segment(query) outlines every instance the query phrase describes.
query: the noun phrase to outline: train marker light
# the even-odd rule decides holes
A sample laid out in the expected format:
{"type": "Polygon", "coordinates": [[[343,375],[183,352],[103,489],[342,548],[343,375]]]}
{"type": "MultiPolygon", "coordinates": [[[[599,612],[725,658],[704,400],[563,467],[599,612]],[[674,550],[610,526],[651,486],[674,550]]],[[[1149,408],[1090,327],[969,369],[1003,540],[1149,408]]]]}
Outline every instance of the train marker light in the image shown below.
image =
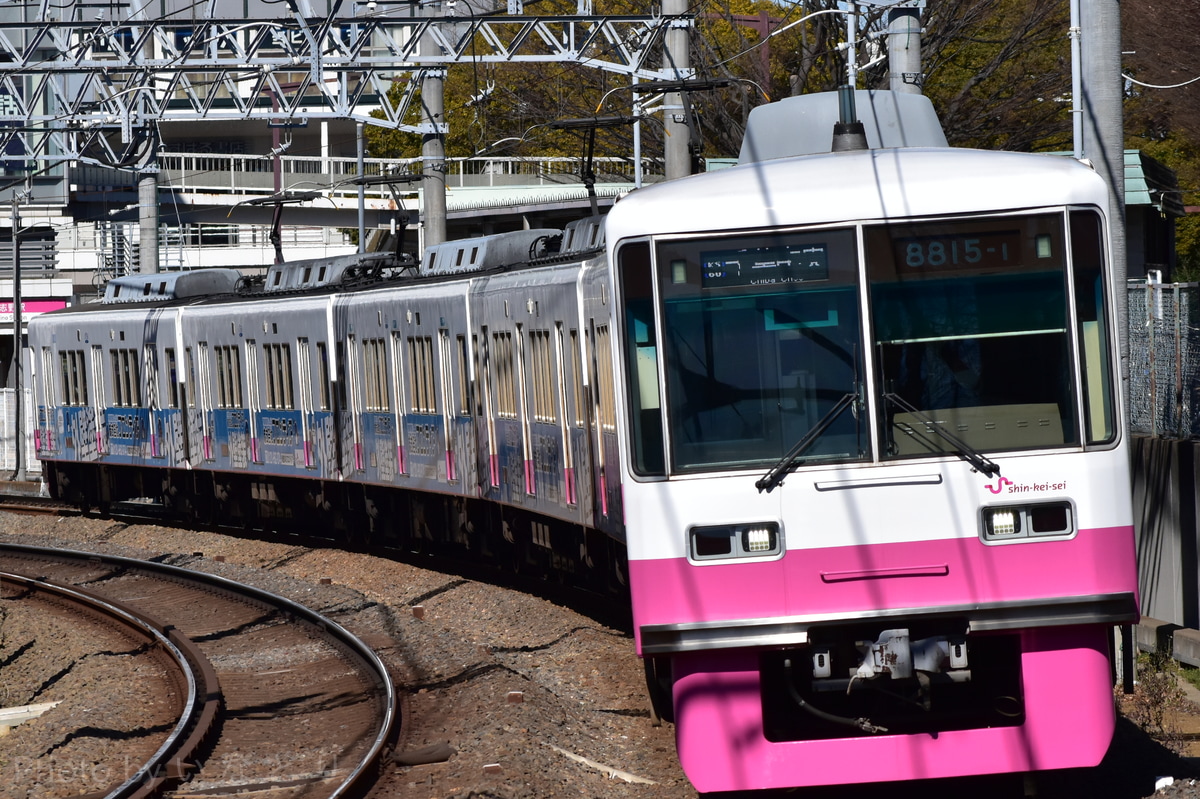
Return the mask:
{"type": "Polygon", "coordinates": [[[745,538],[746,550],[750,552],[764,552],[772,550],[772,537],[770,529],[763,527],[751,528],[746,531],[745,538]]]}
{"type": "Polygon", "coordinates": [[[1003,536],[1014,535],[1020,532],[1019,518],[1014,510],[1005,508],[991,509],[987,515],[991,536],[1003,536]]]}

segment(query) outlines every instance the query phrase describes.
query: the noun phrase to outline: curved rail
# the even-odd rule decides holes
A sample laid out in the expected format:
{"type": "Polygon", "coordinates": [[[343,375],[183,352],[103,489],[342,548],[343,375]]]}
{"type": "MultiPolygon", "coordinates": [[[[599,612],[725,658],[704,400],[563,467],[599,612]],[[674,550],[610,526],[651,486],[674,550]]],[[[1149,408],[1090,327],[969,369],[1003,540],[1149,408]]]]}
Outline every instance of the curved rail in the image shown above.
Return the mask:
{"type": "Polygon", "coordinates": [[[176,781],[181,774],[180,761],[206,740],[211,733],[220,702],[219,682],[215,670],[194,643],[173,629],[127,605],[76,587],[58,585],[24,575],[2,572],[0,579],[28,591],[48,595],[87,610],[106,621],[120,623],[137,637],[157,645],[172,658],[186,685],[185,709],[172,731],[156,751],[134,775],[105,792],[106,799],[131,799],[153,796],[163,788],[167,781],[176,781]],[[191,735],[183,737],[190,729],[191,735]]]}
{"type": "MultiPolygon", "coordinates": [[[[111,555],[103,555],[75,550],[52,549],[18,544],[0,543],[0,552],[34,558],[63,560],[68,562],[83,561],[98,565],[109,565],[127,570],[146,572],[169,578],[202,583],[213,589],[256,601],[269,608],[276,608],[309,625],[325,636],[347,655],[357,659],[373,677],[378,698],[384,709],[377,735],[363,756],[339,787],[330,794],[331,799],[363,794],[383,763],[383,753],[388,743],[395,736],[399,720],[397,691],[385,664],[373,650],[338,623],[297,602],[256,587],[244,585],[216,575],[171,565],[111,555]]],[[[187,767],[185,757],[181,754],[168,762],[168,770],[178,778],[180,770],[187,767]]],[[[215,716],[217,707],[210,709],[215,716]]]]}

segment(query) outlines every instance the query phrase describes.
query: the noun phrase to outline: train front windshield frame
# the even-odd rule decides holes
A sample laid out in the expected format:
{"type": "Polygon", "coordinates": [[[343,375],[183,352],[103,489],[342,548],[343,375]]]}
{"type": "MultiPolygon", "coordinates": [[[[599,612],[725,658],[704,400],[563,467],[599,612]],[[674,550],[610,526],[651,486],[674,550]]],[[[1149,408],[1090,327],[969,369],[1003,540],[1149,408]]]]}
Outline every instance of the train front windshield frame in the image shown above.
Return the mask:
{"type": "Polygon", "coordinates": [[[858,227],[632,242],[618,250],[618,274],[625,315],[625,356],[634,472],[649,476],[771,467],[809,433],[818,430],[795,459],[796,466],[946,455],[958,447],[931,429],[936,424],[979,452],[1104,444],[1116,435],[1105,304],[1102,223],[1093,210],[1060,211],[862,226],[863,256],[858,255],[858,227]],[[871,312],[864,331],[863,296],[871,312]],[[867,409],[876,414],[872,437],[867,409]]]}
{"type": "MultiPolygon", "coordinates": [[[[626,356],[633,407],[635,469],[644,474],[662,474],[662,439],[656,428],[658,381],[653,367],[661,351],[665,389],[665,421],[670,470],[677,473],[768,467],[829,415],[847,395],[859,395],[863,378],[861,308],[856,236],[853,228],[658,242],[655,261],[657,292],[662,311],[660,347],[649,337],[655,328],[650,282],[646,247],[622,248],[622,284],[628,346],[626,356]]],[[[870,457],[868,430],[861,415],[848,409],[842,408],[800,457],[801,462],[864,460],[870,457]]]]}

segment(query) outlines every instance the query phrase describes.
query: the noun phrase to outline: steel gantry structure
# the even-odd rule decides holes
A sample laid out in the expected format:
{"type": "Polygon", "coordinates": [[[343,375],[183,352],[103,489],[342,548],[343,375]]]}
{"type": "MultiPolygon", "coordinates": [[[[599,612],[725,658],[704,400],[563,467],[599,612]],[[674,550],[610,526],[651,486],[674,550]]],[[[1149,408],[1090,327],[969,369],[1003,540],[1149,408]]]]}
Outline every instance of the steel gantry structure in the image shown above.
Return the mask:
{"type": "Polygon", "coordinates": [[[446,133],[446,122],[426,119],[413,110],[415,98],[428,77],[441,77],[451,63],[573,62],[638,79],[687,78],[689,70],[661,68],[664,34],[671,29],[690,25],[690,19],[660,15],[622,16],[577,15],[571,16],[480,15],[466,2],[446,2],[447,11],[466,9],[467,16],[445,14],[440,2],[311,0],[202,0],[156,0],[152,2],[20,1],[0,9],[0,141],[6,162],[77,162],[137,168],[153,157],[146,146],[157,121],[254,120],[294,126],[315,119],[347,119],[426,135],[446,133]]]}

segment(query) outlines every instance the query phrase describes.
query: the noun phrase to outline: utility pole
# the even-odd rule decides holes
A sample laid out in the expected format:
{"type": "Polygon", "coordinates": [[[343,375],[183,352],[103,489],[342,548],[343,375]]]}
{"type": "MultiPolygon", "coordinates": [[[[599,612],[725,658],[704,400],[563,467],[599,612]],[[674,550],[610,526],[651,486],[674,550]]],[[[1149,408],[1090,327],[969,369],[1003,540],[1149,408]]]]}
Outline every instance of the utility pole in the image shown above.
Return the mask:
{"type": "Polygon", "coordinates": [[[138,182],[139,224],[139,271],[143,273],[156,273],[160,271],[159,256],[159,211],[157,169],[149,166],[141,175],[138,182]]]}
{"type": "Polygon", "coordinates": [[[1127,269],[1126,258],[1126,222],[1124,192],[1123,80],[1121,76],[1120,0],[1089,0],[1080,3],[1078,12],[1081,62],[1082,157],[1090,161],[1108,184],[1113,274],[1112,294],[1117,312],[1120,341],[1122,394],[1128,400],[1128,348],[1125,285],[1127,269]]]}
{"type": "MultiPolygon", "coordinates": [[[[669,180],[691,174],[691,159],[689,148],[691,133],[683,92],[675,91],[665,94],[662,108],[664,116],[664,164],[665,178],[669,180]]],[[[663,0],[663,12],[667,19],[664,54],[664,73],[668,80],[683,80],[691,77],[688,36],[691,25],[683,16],[688,10],[687,0],[663,0]]]]}
{"type": "Polygon", "coordinates": [[[360,122],[356,124],[357,150],[357,167],[359,180],[358,189],[358,243],[357,252],[361,254],[366,252],[365,213],[365,138],[364,123],[360,122]]]}
{"type": "Polygon", "coordinates": [[[894,92],[920,94],[922,90],[923,78],[921,70],[921,34],[920,9],[914,6],[893,8],[888,11],[888,44],[889,88],[894,92]]]}
{"type": "MultiPolygon", "coordinates": [[[[1072,0],[1072,21],[1078,18],[1078,30],[1071,33],[1079,37],[1081,102],[1082,148],[1075,149],[1092,164],[1108,185],[1111,258],[1113,273],[1110,290],[1117,319],[1118,348],[1120,355],[1120,393],[1127,409],[1129,398],[1129,354],[1127,298],[1126,223],[1124,185],[1123,79],[1121,75],[1120,0],[1090,0],[1077,4],[1072,0]]],[[[1131,624],[1120,627],[1118,677],[1127,693],[1133,692],[1134,660],[1133,630],[1131,624]]]]}
{"type": "Polygon", "coordinates": [[[11,370],[13,375],[15,420],[14,429],[15,468],[9,479],[13,481],[26,481],[23,447],[25,443],[23,398],[24,382],[22,378],[23,324],[20,270],[20,216],[19,211],[20,193],[14,190],[11,201],[12,235],[13,324],[13,350],[11,370]]]}
{"type": "MultiPolygon", "coordinates": [[[[440,125],[445,122],[444,107],[444,85],[446,70],[442,65],[425,70],[421,83],[421,102],[423,122],[428,129],[422,134],[423,181],[421,190],[422,204],[420,219],[423,230],[423,249],[446,241],[446,184],[445,137],[440,131],[440,125]]],[[[427,34],[420,41],[420,54],[424,56],[441,56],[442,52],[433,37],[427,34]]],[[[428,6],[427,13],[431,16],[441,15],[442,2],[434,2],[428,6]]]]}

